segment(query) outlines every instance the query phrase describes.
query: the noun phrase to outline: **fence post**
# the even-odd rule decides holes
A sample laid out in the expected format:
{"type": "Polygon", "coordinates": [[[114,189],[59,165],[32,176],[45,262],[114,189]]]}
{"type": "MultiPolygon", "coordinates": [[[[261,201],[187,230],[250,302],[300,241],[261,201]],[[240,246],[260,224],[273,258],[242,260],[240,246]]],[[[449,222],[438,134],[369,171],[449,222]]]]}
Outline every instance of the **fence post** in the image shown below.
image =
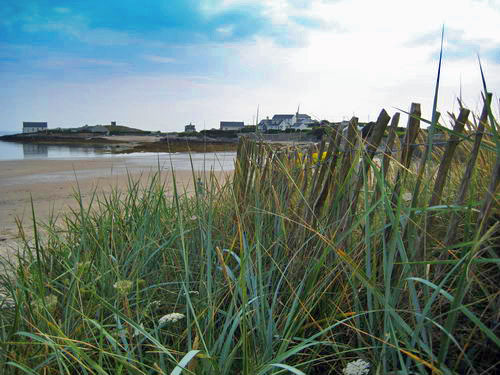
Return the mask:
{"type": "MultiPolygon", "coordinates": [[[[482,112],[480,116],[473,147],[471,151],[471,155],[468,161],[466,169],[461,182],[455,204],[459,206],[463,204],[469,187],[472,174],[479,152],[484,132],[492,97],[492,93],[488,93],[484,99],[484,104],[482,112]]],[[[459,217],[458,213],[452,212],[445,239],[445,243],[447,246],[452,244],[455,240],[458,225],[459,217]]]]}
{"type": "Polygon", "coordinates": [[[386,128],[391,118],[383,108],[378,117],[370,138],[367,144],[366,154],[363,154],[362,158],[362,162],[360,165],[360,172],[356,182],[351,200],[352,204],[352,208],[345,222],[344,229],[350,226],[356,211],[359,194],[364,182],[364,176],[369,170],[371,166],[371,162],[380,143],[384,134],[386,128]]]}
{"type": "Polygon", "coordinates": [[[400,162],[402,166],[399,169],[396,176],[396,180],[391,200],[393,207],[396,203],[399,195],[402,181],[407,174],[415,147],[414,144],[418,134],[420,127],[421,106],[417,103],[412,103],[411,106],[406,130],[403,142],[400,162]]]}
{"type": "Polygon", "coordinates": [[[400,113],[398,112],[393,115],[389,129],[389,132],[382,163],[382,174],[385,179],[389,166],[392,154],[392,147],[393,147],[396,135],[396,131],[398,126],[400,117],[400,113]]]}
{"type": "MultiPolygon", "coordinates": [[[[432,207],[437,205],[440,203],[442,194],[450,166],[455,152],[460,140],[459,136],[455,134],[452,134],[446,145],[438,171],[434,185],[434,187],[428,207],[432,207]]],[[[419,260],[423,260],[425,256],[427,234],[427,228],[432,228],[434,218],[434,214],[425,215],[425,221],[424,230],[419,239],[417,246],[417,254],[416,258],[419,260]]],[[[461,108],[458,119],[456,119],[453,129],[455,133],[462,133],[470,113],[469,109],[461,108]]]]}
{"type": "MultiPolygon", "coordinates": [[[[349,171],[352,166],[352,159],[356,142],[358,137],[356,135],[357,130],[358,118],[354,116],[350,121],[348,126],[347,137],[345,138],[344,147],[343,153],[342,164],[338,178],[339,187],[344,189],[346,196],[350,196],[349,187],[350,183],[346,180],[349,176],[349,171]]],[[[341,217],[345,214],[349,205],[349,200],[345,199],[340,206],[341,206],[341,210],[337,213],[341,217]]]]}

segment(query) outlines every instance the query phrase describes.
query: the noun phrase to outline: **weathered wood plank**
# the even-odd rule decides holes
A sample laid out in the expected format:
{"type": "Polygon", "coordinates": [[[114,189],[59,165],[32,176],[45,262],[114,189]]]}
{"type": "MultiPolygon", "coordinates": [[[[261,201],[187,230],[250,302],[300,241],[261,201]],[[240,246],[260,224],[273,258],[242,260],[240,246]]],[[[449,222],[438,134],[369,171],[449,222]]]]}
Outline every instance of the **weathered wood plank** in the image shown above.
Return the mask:
{"type": "Polygon", "coordinates": [[[412,103],[410,110],[410,114],[408,119],[406,132],[405,132],[400,160],[401,165],[397,172],[395,183],[391,200],[394,207],[398,199],[402,183],[408,172],[415,147],[414,145],[420,129],[421,106],[417,103],[412,103]]]}
{"type": "MultiPolygon", "coordinates": [[[[459,135],[451,134],[446,146],[438,171],[434,185],[434,189],[428,206],[434,206],[439,204],[441,199],[442,194],[455,151],[460,141],[459,135]]],[[[462,133],[464,129],[470,113],[469,109],[462,108],[460,111],[459,116],[454,125],[453,130],[456,133],[462,133]]]]}
{"type": "MultiPolygon", "coordinates": [[[[471,152],[470,157],[467,163],[466,169],[462,178],[455,202],[455,204],[461,206],[465,201],[466,195],[468,191],[474,167],[476,163],[480,148],[485,128],[485,124],[487,120],[492,98],[492,94],[488,93],[484,99],[484,105],[479,120],[473,146],[471,152]]],[[[455,240],[460,216],[456,213],[452,213],[445,238],[445,244],[448,245],[452,244],[455,240]]]]}
{"type": "Polygon", "coordinates": [[[494,167],[492,171],[490,182],[488,187],[488,191],[486,192],[483,204],[480,213],[478,221],[478,227],[480,234],[484,234],[488,228],[487,224],[493,205],[498,199],[495,195],[500,181],[500,154],[497,154],[496,162],[494,167]]]}
{"type": "Polygon", "coordinates": [[[398,112],[393,115],[389,129],[389,132],[384,153],[382,164],[382,170],[384,179],[387,173],[390,163],[392,156],[392,150],[397,133],[396,132],[399,123],[400,117],[400,113],[398,112]]]}
{"type": "MultiPolygon", "coordinates": [[[[356,135],[358,122],[358,117],[353,117],[350,121],[348,127],[347,136],[345,140],[344,145],[343,153],[342,164],[337,180],[339,187],[337,194],[342,194],[346,196],[346,197],[350,196],[349,182],[347,178],[350,178],[349,170],[351,169],[352,165],[352,161],[355,150],[356,143],[358,138],[356,135]]],[[[344,216],[350,204],[349,199],[344,199],[340,206],[341,208],[339,212],[338,211],[339,218],[344,216]]]]}
{"type": "Polygon", "coordinates": [[[372,134],[366,145],[367,149],[363,156],[363,161],[360,166],[360,170],[351,199],[352,203],[352,211],[351,220],[356,210],[358,197],[365,180],[365,177],[371,166],[371,162],[382,139],[386,128],[391,118],[383,108],[378,117],[372,132],[372,134]]]}

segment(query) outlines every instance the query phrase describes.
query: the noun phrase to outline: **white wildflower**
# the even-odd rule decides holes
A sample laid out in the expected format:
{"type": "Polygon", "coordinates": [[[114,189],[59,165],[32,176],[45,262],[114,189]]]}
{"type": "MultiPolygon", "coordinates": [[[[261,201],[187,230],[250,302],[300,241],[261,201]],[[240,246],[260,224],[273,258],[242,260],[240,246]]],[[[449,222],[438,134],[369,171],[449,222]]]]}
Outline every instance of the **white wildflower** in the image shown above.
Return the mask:
{"type": "Polygon", "coordinates": [[[161,317],[159,320],[159,325],[162,325],[167,322],[171,322],[173,323],[178,321],[184,318],[185,317],[183,314],[179,313],[171,313],[161,317]]]}
{"type": "Polygon", "coordinates": [[[196,221],[198,219],[197,216],[193,215],[192,217],[191,215],[191,220],[194,221],[196,221]]]}
{"type": "Polygon", "coordinates": [[[159,308],[161,304],[161,301],[159,300],[155,300],[151,302],[150,302],[149,306],[152,308],[159,308]]]}
{"type": "Polygon", "coordinates": [[[366,361],[362,359],[358,359],[358,360],[350,362],[347,365],[343,370],[344,375],[367,375],[369,372],[370,364],[366,361]]]}
{"type": "Polygon", "coordinates": [[[402,195],[402,199],[406,202],[408,202],[412,200],[413,198],[412,193],[408,192],[407,192],[402,195]]]}

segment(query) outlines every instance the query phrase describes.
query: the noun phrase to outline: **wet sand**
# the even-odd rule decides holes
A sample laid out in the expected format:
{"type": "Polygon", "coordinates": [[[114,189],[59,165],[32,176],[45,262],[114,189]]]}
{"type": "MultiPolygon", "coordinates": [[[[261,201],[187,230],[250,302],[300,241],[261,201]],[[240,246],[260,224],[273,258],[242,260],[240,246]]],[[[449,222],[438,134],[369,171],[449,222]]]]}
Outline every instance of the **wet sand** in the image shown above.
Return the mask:
{"type": "MultiPolygon", "coordinates": [[[[19,236],[17,221],[21,222],[26,233],[32,233],[33,223],[31,205],[32,198],[36,219],[45,222],[52,216],[56,218],[69,210],[78,208],[78,203],[75,198],[75,192],[80,191],[84,204],[88,204],[94,192],[100,194],[109,192],[114,188],[125,190],[130,179],[140,180],[142,184],[146,184],[150,175],[159,171],[167,189],[171,191],[172,183],[171,160],[160,160],[153,158],[138,158],[117,157],[70,160],[28,160],[0,161],[0,256],[12,254],[16,249],[19,236]]],[[[190,169],[190,162],[186,162],[185,157],[178,157],[178,161],[173,162],[178,189],[192,195],[194,190],[193,175],[190,169]]],[[[226,161],[224,166],[215,167],[217,178],[221,181],[230,174],[230,162],[226,161]]],[[[201,168],[201,160],[197,163],[194,170],[211,170],[210,165],[201,168]]]]}

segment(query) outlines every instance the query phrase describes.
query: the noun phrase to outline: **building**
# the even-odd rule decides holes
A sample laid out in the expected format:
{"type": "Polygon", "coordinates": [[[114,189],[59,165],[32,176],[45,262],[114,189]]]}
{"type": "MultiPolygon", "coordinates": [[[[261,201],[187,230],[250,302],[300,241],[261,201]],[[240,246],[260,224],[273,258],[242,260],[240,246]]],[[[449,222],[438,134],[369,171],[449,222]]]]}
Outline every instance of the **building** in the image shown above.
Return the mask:
{"type": "Polygon", "coordinates": [[[309,115],[305,114],[301,114],[297,112],[293,117],[292,120],[292,124],[289,128],[297,130],[303,130],[310,129],[315,126],[316,126],[320,125],[318,121],[312,119],[309,115]]]}
{"type": "Polygon", "coordinates": [[[292,126],[293,122],[294,115],[292,114],[277,114],[273,116],[271,128],[267,130],[279,130],[283,131],[287,129],[292,126]]]}
{"type": "Polygon", "coordinates": [[[220,124],[220,130],[229,131],[236,131],[240,130],[244,128],[244,122],[237,122],[225,121],[221,121],[220,124]]]}
{"type": "Polygon", "coordinates": [[[47,124],[47,122],[23,122],[23,133],[35,133],[41,131],[47,130],[48,129],[47,124]]]}
{"type": "Polygon", "coordinates": [[[261,131],[265,132],[266,131],[270,128],[272,127],[272,120],[267,117],[267,118],[260,121],[258,125],[258,129],[261,131]]]}
{"type": "Polygon", "coordinates": [[[292,120],[292,125],[294,125],[297,123],[307,122],[307,121],[311,120],[311,116],[310,116],[306,114],[301,114],[297,112],[293,117],[292,120]]]}
{"type": "Polygon", "coordinates": [[[292,114],[277,114],[272,117],[272,119],[267,118],[259,122],[258,126],[260,131],[267,131],[271,130],[278,131],[284,131],[288,129],[292,129],[299,130],[308,129],[314,126],[317,126],[318,122],[314,120],[312,120],[310,116],[306,114],[302,114],[298,113],[292,114]]]}
{"type": "Polygon", "coordinates": [[[191,122],[189,125],[185,125],[185,132],[196,132],[195,124],[194,126],[191,122]]]}
{"type": "Polygon", "coordinates": [[[265,120],[261,120],[258,125],[260,131],[264,131],[275,130],[279,131],[283,131],[287,129],[292,125],[292,121],[295,115],[291,114],[275,114],[271,120],[268,116],[265,120]]]}

